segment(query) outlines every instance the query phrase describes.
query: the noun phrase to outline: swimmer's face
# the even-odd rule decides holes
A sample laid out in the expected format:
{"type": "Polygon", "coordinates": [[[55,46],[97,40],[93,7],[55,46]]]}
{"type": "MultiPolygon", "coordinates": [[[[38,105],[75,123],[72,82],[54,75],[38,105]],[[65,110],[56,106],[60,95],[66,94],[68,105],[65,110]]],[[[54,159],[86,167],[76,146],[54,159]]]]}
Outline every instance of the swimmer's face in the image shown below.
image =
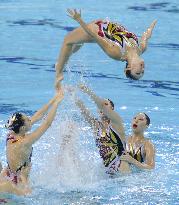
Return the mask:
{"type": "Polygon", "coordinates": [[[31,123],[30,118],[25,115],[21,113],[17,113],[19,112],[15,113],[10,117],[5,126],[5,127],[11,131],[15,132],[17,134],[24,134],[31,129],[31,123]]]}
{"type": "Polygon", "coordinates": [[[142,76],[143,78],[144,72],[144,63],[143,59],[139,58],[135,59],[133,59],[130,64],[127,64],[127,65],[124,72],[125,72],[126,76],[126,77],[130,78],[134,80],[139,80],[142,76]]]}
{"type": "MultiPolygon", "coordinates": [[[[105,99],[105,101],[104,99],[102,103],[103,107],[106,107],[108,109],[113,110],[114,108],[110,101],[107,99],[105,99]]],[[[106,121],[110,119],[100,110],[99,112],[101,119],[101,120],[106,121]]]]}
{"type": "Polygon", "coordinates": [[[143,133],[148,126],[147,124],[147,120],[145,114],[141,113],[138,114],[133,118],[132,123],[132,129],[134,133],[143,133]]]}

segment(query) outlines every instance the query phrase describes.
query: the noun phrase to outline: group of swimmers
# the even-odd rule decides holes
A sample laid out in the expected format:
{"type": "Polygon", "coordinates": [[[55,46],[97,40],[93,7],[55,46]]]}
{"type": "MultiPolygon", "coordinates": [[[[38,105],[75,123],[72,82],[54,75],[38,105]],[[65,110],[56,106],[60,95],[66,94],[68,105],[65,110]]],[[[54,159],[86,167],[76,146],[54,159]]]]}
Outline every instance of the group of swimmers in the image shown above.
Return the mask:
{"type": "MultiPolygon", "coordinates": [[[[108,56],[119,61],[126,61],[125,73],[127,77],[136,80],[142,77],[144,73],[144,62],[140,55],[146,50],[148,40],[151,36],[156,23],[155,20],[142,36],[140,42],[135,34],[129,31],[122,25],[105,20],[95,20],[87,25],[81,18],[81,11],[67,9],[68,15],[79,23],[80,27],[76,28],[65,37],[57,62],[55,66],[56,70],[56,77],[55,81],[56,95],[45,105],[31,117],[21,113],[14,113],[6,123],[6,127],[9,131],[6,141],[6,149],[7,167],[4,168],[0,167],[1,171],[0,176],[0,192],[4,192],[13,193],[19,195],[25,195],[31,193],[29,182],[29,176],[31,168],[31,158],[33,149],[33,145],[46,131],[51,125],[55,117],[58,107],[64,96],[63,89],[61,85],[63,78],[63,69],[68,60],[71,55],[79,50],[84,43],[97,43],[108,56]],[[34,124],[43,119],[42,123],[33,131],[30,130],[34,124]],[[44,120],[43,118],[47,113],[47,116],[44,120]]],[[[125,173],[131,172],[131,164],[140,169],[153,169],[155,165],[155,148],[151,141],[144,136],[144,132],[150,123],[150,118],[144,113],[139,113],[132,119],[132,135],[126,138],[124,127],[121,117],[115,110],[114,103],[109,99],[103,99],[99,97],[89,88],[82,84],[78,86],[81,91],[89,96],[96,105],[99,113],[99,119],[95,118],[86,107],[84,103],[79,98],[75,98],[75,102],[86,122],[88,122],[94,133],[95,141],[104,165],[104,171],[109,174],[114,174],[118,172],[125,173]]]]}

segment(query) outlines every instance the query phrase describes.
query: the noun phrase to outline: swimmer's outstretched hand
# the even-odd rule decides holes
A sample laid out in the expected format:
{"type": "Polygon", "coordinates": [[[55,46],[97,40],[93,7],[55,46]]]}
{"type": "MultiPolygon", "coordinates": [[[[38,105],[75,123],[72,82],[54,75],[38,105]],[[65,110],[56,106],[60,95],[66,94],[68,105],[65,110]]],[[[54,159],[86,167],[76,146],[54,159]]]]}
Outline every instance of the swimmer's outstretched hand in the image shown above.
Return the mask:
{"type": "Polygon", "coordinates": [[[78,22],[79,22],[79,21],[81,18],[81,10],[79,10],[79,12],[75,9],[67,9],[67,15],[78,22]]]}
{"type": "Polygon", "coordinates": [[[154,20],[151,24],[149,28],[147,29],[146,36],[147,39],[151,38],[152,32],[157,22],[157,20],[154,20]]]}

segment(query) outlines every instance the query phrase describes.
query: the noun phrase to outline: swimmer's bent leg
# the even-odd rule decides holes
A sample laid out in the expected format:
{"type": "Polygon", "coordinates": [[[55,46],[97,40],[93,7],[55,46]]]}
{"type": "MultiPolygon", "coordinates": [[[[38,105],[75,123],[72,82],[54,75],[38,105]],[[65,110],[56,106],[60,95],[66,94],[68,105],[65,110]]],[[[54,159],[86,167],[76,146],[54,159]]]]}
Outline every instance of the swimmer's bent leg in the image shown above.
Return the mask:
{"type": "Polygon", "coordinates": [[[57,62],[55,66],[56,70],[56,79],[58,79],[61,74],[62,76],[62,74],[65,64],[68,60],[71,54],[75,52],[80,49],[81,45],[79,45],[85,43],[89,42],[93,42],[93,40],[90,35],[89,35],[80,27],[67,34],[66,37],[65,36],[63,44],[61,48],[61,49],[57,62]]]}

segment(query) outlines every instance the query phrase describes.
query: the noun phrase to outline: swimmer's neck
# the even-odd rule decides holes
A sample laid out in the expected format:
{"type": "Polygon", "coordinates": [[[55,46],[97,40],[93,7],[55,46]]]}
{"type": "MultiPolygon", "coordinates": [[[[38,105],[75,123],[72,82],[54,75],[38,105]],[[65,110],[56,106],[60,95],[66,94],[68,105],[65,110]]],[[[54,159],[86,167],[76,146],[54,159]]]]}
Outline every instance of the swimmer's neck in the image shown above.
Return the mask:
{"type": "Polygon", "coordinates": [[[133,133],[132,136],[133,139],[135,139],[135,141],[143,141],[145,139],[144,134],[145,133],[133,133]]]}
{"type": "Polygon", "coordinates": [[[25,133],[23,132],[22,134],[21,132],[17,134],[18,133],[12,132],[10,134],[17,138],[20,138],[25,137],[25,133]]]}
{"type": "Polygon", "coordinates": [[[139,53],[138,55],[137,47],[128,47],[126,53],[126,61],[130,64],[134,58],[135,59],[140,58],[139,53]]]}

